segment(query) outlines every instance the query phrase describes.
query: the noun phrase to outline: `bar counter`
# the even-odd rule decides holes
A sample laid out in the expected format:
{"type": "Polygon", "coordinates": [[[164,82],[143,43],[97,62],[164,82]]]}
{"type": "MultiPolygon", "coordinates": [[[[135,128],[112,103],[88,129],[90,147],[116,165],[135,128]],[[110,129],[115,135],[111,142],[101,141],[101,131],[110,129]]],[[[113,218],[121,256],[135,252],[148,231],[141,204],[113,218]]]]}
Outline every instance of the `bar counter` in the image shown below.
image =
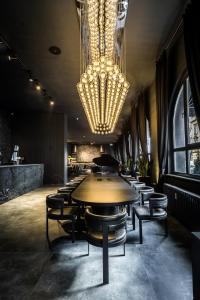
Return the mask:
{"type": "Polygon", "coordinates": [[[0,166],[0,191],[7,188],[9,189],[9,199],[11,199],[28,192],[37,188],[43,185],[43,181],[44,165],[42,164],[23,164],[19,165],[4,165],[0,166]]]}

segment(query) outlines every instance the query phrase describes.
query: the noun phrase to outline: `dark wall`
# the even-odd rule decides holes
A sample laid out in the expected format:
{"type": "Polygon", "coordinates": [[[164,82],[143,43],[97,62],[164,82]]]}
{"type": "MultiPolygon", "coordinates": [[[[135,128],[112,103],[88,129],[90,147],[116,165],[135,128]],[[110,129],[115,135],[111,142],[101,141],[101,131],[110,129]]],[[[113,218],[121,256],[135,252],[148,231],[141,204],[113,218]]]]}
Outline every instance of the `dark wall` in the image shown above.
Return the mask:
{"type": "Polygon", "coordinates": [[[11,140],[11,115],[4,111],[0,111],[0,151],[2,154],[2,163],[7,163],[11,158],[12,151],[11,140]]]}
{"type": "Polygon", "coordinates": [[[64,118],[64,114],[46,113],[16,113],[13,119],[12,126],[12,139],[14,144],[19,145],[19,155],[24,157],[24,163],[44,163],[44,183],[49,184],[59,183],[63,183],[64,179],[64,129],[65,123],[64,118]]]}

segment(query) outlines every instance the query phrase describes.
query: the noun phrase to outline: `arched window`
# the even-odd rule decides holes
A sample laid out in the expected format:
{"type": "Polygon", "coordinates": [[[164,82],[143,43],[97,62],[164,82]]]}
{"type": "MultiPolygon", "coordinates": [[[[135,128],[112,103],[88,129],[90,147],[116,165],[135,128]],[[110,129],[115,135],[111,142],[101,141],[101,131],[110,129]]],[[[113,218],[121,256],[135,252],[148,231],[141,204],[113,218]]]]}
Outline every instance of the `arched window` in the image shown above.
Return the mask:
{"type": "Polygon", "coordinates": [[[190,86],[189,77],[183,83],[179,91],[176,101],[174,110],[173,123],[173,164],[174,172],[200,176],[200,132],[193,103],[190,86]]]}

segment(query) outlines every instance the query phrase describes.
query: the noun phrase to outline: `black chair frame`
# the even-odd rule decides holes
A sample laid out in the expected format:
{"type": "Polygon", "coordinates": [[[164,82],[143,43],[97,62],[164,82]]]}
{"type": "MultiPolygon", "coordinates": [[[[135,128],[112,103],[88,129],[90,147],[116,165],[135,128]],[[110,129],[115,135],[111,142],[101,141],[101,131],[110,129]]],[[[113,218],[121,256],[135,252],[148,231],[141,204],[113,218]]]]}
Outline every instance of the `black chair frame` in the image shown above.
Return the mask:
{"type": "Polygon", "coordinates": [[[98,247],[102,247],[103,249],[103,283],[108,285],[109,281],[109,263],[108,250],[110,247],[114,247],[119,245],[122,244],[124,245],[124,251],[123,255],[125,255],[125,251],[126,233],[119,239],[109,241],[109,233],[113,231],[116,231],[123,228],[123,226],[126,232],[126,224],[127,214],[125,209],[121,210],[123,211],[114,215],[105,215],[107,216],[94,214],[88,209],[86,209],[85,216],[85,220],[87,229],[97,230],[102,232],[102,243],[95,240],[91,238],[91,237],[88,230],[86,236],[88,243],[88,256],[89,254],[89,244],[91,244],[98,247]]]}
{"type": "MultiPolygon", "coordinates": [[[[51,242],[49,236],[49,219],[54,220],[55,220],[59,223],[60,221],[69,220],[71,221],[72,231],[72,242],[76,241],[75,240],[75,224],[77,216],[74,214],[64,214],[64,209],[67,207],[65,203],[65,200],[62,194],[51,194],[46,197],[46,238],[50,249],[51,247],[51,242]],[[60,214],[55,214],[51,213],[53,209],[61,211],[60,212],[60,214]]],[[[70,207],[72,206],[67,206],[70,207]]]]}
{"type": "Polygon", "coordinates": [[[133,207],[132,216],[133,231],[134,229],[135,231],[135,214],[138,218],[139,222],[139,232],[140,244],[143,244],[143,235],[142,222],[143,220],[158,221],[164,221],[165,233],[166,236],[168,236],[168,229],[167,210],[167,205],[168,203],[167,196],[163,194],[156,193],[152,193],[150,198],[149,199],[149,207],[150,215],[144,215],[141,217],[137,212],[137,207],[133,207]],[[154,210],[160,208],[164,210],[165,210],[166,214],[160,215],[161,216],[157,215],[154,214],[154,210]]]}

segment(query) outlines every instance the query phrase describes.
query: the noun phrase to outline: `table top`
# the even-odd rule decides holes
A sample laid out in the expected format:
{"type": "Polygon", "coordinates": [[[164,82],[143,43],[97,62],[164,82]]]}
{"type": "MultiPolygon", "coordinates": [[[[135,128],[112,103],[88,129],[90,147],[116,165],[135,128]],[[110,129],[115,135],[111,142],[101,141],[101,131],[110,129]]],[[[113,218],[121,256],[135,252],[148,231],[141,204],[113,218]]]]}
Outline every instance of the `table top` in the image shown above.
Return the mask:
{"type": "Polygon", "coordinates": [[[98,206],[113,206],[126,204],[138,201],[139,195],[124,179],[117,175],[100,175],[92,174],[87,177],[75,190],[71,195],[73,200],[87,204],[98,206]]]}

